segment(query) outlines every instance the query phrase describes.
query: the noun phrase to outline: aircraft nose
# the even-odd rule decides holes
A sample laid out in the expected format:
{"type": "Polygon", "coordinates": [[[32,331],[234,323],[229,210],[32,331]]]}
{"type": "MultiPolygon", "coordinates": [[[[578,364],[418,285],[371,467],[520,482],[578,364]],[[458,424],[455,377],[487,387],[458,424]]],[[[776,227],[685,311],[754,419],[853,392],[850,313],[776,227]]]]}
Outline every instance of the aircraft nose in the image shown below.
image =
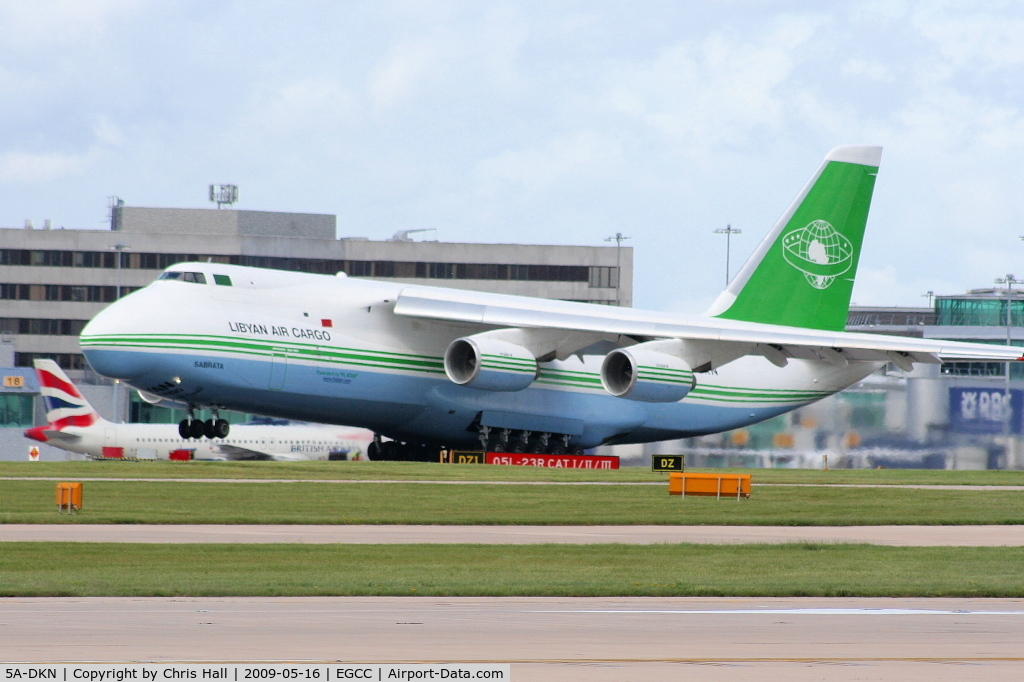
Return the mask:
{"type": "Polygon", "coordinates": [[[94,370],[107,377],[128,381],[144,375],[152,365],[151,353],[139,352],[153,335],[154,323],[167,324],[167,319],[173,315],[160,301],[146,295],[146,290],[141,290],[117,301],[98,313],[82,330],[79,339],[83,353],[94,370]]]}

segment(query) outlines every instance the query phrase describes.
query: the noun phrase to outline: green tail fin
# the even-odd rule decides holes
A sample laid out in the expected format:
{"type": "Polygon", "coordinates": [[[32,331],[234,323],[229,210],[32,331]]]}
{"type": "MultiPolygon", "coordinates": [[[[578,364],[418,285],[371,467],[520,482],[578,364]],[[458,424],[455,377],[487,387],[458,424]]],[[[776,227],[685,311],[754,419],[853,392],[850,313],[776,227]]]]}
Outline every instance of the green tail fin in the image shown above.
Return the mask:
{"type": "Polygon", "coordinates": [[[722,318],[826,330],[841,331],[845,326],[870,203],[881,154],[881,147],[848,146],[832,150],[804,189],[714,304],[708,314],[722,318]]]}

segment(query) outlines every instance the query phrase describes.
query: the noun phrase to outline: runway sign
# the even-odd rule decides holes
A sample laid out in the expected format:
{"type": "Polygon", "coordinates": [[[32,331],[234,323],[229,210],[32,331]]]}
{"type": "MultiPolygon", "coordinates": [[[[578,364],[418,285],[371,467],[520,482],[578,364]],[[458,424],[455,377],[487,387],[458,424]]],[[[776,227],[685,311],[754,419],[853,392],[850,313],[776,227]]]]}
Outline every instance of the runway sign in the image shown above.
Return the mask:
{"type": "Polygon", "coordinates": [[[652,471],[657,472],[680,472],[684,470],[685,455],[652,455],[652,471]]]}
{"type": "Polygon", "coordinates": [[[486,453],[486,464],[559,468],[596,469],[619,469],[619,458],[611,456],[561,455],[499,453],[486,453]]]}
{"type": "Polygon", "coordinates": [[[481,464],[485,463],[484,455],[484,451],[451,451],[442,451],[440,463],[461,464],[481,464]]]}

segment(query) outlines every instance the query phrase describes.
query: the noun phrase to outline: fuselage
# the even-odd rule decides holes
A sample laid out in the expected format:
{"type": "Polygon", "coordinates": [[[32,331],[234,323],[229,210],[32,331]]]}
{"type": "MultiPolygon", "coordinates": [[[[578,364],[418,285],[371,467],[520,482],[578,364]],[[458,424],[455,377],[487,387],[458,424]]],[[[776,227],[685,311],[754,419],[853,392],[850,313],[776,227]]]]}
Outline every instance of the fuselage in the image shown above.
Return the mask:
{"type": "Polygon", "coordinates": [[[358,429],[317,425],[293,424],[283,425],[243,424],[233,426],[228,437],[209,439],[183,439],[178,434],[176,424],[118,424],[103,420],[86,427],[65,427],[58,432],[46,435],[45,426],[29,430],[28,436],[62,449],[95,458],[106,456],[166,460],[175,452],[186,453],[195,460],[247,460],[304,461],[337,458],[351,459],[365,457],[366,447],[372,439],[371,433],[358,429]]]}
{"type": "Polygon", "coordinates": [[[588,448],[603,443],[647,442],[718,432],[758,422],[828,396],[860,380],[882,365],[877,362],[852,362],[844,366],[817,361],[793,360],[781,368],[758,356],[741,357],[712,372],[697,372],[695,386],[680,402],[644,402],[610,395],[599,380],[603,354],[581,354],[541,363],[533,384],[520,391],[487,391],[453,383],[444,373],[443,356],[452,339],[481,332],[488,327],[393,314],[395,303],[405,284],[204,263],[181,263],[169,269],[161,279],[109,306],[88,324],[81,336],[83,351],[98,373],[122,380],[145,393],[186,404],[218,407],[292,419],[363,427],[395,439],[439,443],[454,447],[476,445],[481,418],[502,428],[569,435],[574,446],[588,448]]]}

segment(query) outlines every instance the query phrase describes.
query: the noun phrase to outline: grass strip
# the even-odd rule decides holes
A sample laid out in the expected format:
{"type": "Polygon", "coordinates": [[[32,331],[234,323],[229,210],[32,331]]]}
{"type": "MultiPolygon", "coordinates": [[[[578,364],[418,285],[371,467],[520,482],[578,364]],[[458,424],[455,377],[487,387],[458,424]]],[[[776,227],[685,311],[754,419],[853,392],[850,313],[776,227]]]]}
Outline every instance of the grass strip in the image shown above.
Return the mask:
{"type": "Polygon", "coordinates": [[[160,545],[101,543],[1,543],[0,548],[0,596],[376,596],[781,596],[860,597],[1024,597],[1024,548],[881,547],[855,544],[798,544],[719,546],[679,544],[653,545],[316,545],[160,545]]]}
{"type": "MultiPolygon", "coordinates": [[[[309,479],[336,480],[435,480],[540,481],[563,482],[581,481],[624,482],[667,481],[667,474],[654,472],[642,467],[627,467],[617,470],[593,470],[481,465],[446,465],[431,463],[389,462],[169,462],[111,460],[107,461],[45,462],[0,462],[0,477],[91,477],[309,479]]],[[[761,469],[692,469],[692,471],[717,471],[753,474],[754,483],[826,483],[893,485],[1024,485],[1024,471],[979,470],[971,471],[872,469],[862,470],[761,469]]]]}
{"type": "Polygon", "coordinates": [[[514,486],[389,483],[373,484],[303,483],[272,484],[111,481],[84,482],[84,510],[72,516],[56,514],[53,481],[0,481],[0,523],[76,523],[317,524],[636,525],[656,524],[677,525],[907,525],[1024,524],[1024,491],[873,488],[785,487],[755,489],[750,500],[668,496],[666,486],[570,486],[548,485],[514,486]]]}

